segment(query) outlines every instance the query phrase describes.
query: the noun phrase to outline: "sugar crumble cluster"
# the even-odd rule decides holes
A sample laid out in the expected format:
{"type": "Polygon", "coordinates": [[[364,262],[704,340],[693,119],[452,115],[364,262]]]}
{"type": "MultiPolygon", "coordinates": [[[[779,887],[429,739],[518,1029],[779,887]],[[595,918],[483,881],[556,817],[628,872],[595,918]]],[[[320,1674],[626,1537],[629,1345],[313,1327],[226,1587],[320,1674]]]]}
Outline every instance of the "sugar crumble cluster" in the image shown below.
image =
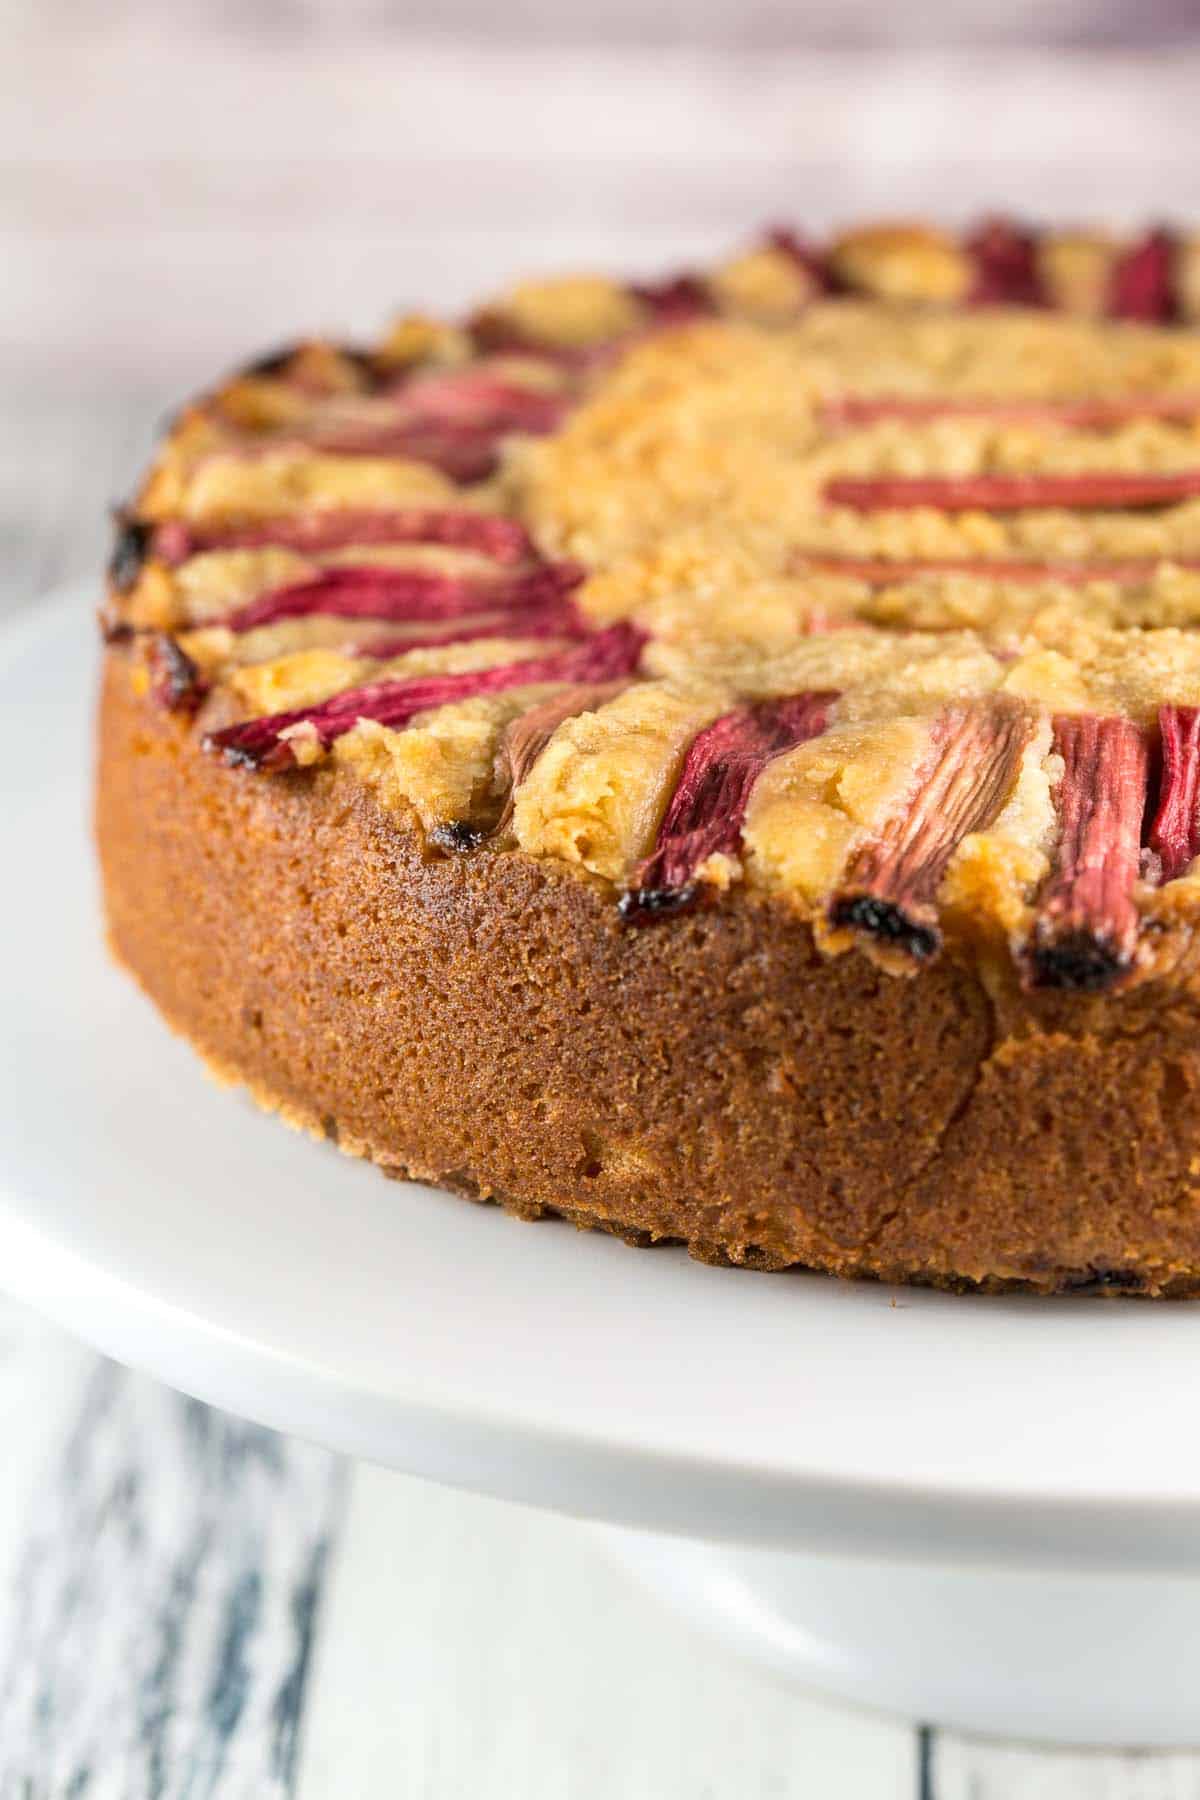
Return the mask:
{"type": "Polygon", "coordinates": [[[314,769],[347,768],[422,833],[428,854],[551,856],[606,884],[629,930],[755,891],[795,910],[830,956],[859,947],[893,973],[911,973],[947,949],[1014,960],[1027,986],[1095,992],[1190,968],[1200,880],[1200,341],[1200,241],[1156,230],[1132,242],[990,222],[960,236],[904,224],[859,229],[822,246],[780,231],[713,271],[644,286],[589,276],[524,283],[460,325],[406,317],[372,350],[309,342],[254,363],[190,406],[173,425],[136,500],[119,518],[105,630],[130,646],[132,680],[244,779],[306,780],[314,769]]]}

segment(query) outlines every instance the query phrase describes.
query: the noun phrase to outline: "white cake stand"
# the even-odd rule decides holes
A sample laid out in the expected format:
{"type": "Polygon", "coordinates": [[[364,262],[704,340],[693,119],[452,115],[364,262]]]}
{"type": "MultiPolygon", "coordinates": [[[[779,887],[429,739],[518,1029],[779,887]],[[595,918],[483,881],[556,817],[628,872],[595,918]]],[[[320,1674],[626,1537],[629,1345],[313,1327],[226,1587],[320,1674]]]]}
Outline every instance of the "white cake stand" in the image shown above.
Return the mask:
{"type": "Polygon", "coordinates": [[[87,830],[94,595],[60,595],[0,637],[0,785],[4,879],[0,887],[0,1282],[106,1351],[214,1403],[382,1464],[602,1521],[614,1552],[698,1625],[787,1679],[961,1728],[1089,1743],[1200,1744],[1200,1305],[969,1298],[705,1268],[675,1250],[643,1252],[557,1224],[529,1226],[414,1184],[401,1186],[298,1136],[210,1082],[102,951],[87,830]]]}

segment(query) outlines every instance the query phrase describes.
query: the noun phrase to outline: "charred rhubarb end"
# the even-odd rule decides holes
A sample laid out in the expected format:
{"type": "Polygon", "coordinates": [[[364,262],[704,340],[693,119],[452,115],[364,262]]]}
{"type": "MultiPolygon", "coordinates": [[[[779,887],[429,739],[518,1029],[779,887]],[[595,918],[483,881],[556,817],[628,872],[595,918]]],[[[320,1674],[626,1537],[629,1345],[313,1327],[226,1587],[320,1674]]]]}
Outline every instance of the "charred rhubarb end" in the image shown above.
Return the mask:
{"type": "Polygon", "coordinates": [[[150,694],[155,703],[166,710],[194,714],[205,697],[207,686],[195,662],[169,633],[153,634],[148,641],[145,654],[150,677],[150,694]]]}
{"type": "Polygon", "coordinates": [[[755,779],[773,757],[824,732],[835,692],[807,692],[738,709],[722,716],[696,736],[685,758],[675,792],[660,828],[653,854],[641,864],[620,903],[621,917],[631,924],[646,923],[688,909],[701,895],[700,871],[711,856],[737,854],[747,804],[755,779]]]}
{"type": "Polygon", "coordinates": [[[1061,714],[1054,719],[1054,748],[1065,766],[1057,797],[1061,831],[1055,869],[1039,901],[1033,938],[1026,957],[1026,980],[1034,988],[1097,992],[1110,988],[1132,971],[1140,926],[1133,892],[1139,875],[1141,830],[1146,801],[1149,761],[1148,735],[1130,719],[1061,714]]]}
{"type": "Polygon", "coordinates": [[[618,903],[618,914],[626,924],[637,925],[646,924],[690,911],[700,898],[701,883],[692,881],[677,887],[665,888],[636,887],[628,889],[621,894],[618,903]]]}
{"type": "Polygon", "coordinates": [[[839,895],[831,905],[829,915],[831,925],[836,929],[850,930],[863,935],[883,947],[894,949],[915,963],[932,960],[942,948],[942,935],[938,925],[936,910],[932,905],[922,907],[910,902],[907,909],[895,902],[864,893],[839,895]]]}
{"type": "Polygon", "coordinates": [[[382,680],[340,692],[320,705],[261,717],[205,736],[202,747],[234,766],[266,770],[287,769],[298,761],[292,740],[303,741],[306,751],[322,752],[364,718],[400,730],[419,713],[481,695],[496,693],[518,686],[561,682],[566,685],[622,679],[636,670],[646,638],[645,633],[624,621],[594,634],[579,645],[556,654],[471,671],[401,680],[382,680]]]}
{"type": "Polygon", "coordinates": [[[964,246],[974,269],[974,281],[970,296],[971,303],[978,305],[1009,305],[1038,307],[1046,305],[1046,295],[1039,271],[1037,238],[1032,231],[1005,218],[987,219],[968,236],[964,246]]]}
{"type": "Polygon", "coordinates": [[[1166,230],[1158,229],[1150,233],[1127,249],[1117,260],[1112,272],[1108,306],[1111,317],[1153,323],[1169,323],[1178,316],[1175,274],[1177,247],[1174,236],[1166,230]]]}
{"type": "Polygon", "coordinates": [[[438,824],[428,833],[428,841],[435,848],[450,856],[459,856],[469,853],[485,841],[487,834],[485,829],[468,820],[455,820],[438,824]]]}
{"type": "Polygon", "coordinates": [[[1158,857],[1164,882],[1182,876],[1200,852],[1200,708],[1170,705],[1160,708],[1159,719],[1162,748],[1162,765],[1158,806],[1148,838],[1149,847],[1158,857]]]}
{"type": "Polygon", "coordinates": [[[113,588],[120,593],[127,593],[138,580],[150,549],[152,528],[125,512],[118,510],[114,514],[115,536],[108,566],[108,575],[113,588]]]}
{"type": "Polygon", "coordinates": [[[838,477],[825,484],[826,502],[862,511],[888,510],[927,507],[945,511],[982,510],[998,512],[1053,508],[1096,510],[1169,506],[1200,496],[1200,469],[1165,471],[927,477],[838,477]]]}
{"type": "Polygon", "coordinates": [[[342,565],[305,581],[270,590],[228,616],[222,623],[237,634],[285,620],[316,616],[424,623],[499,610],[517,616],[524,610],[559,601],[583,580],[584,572],[577,564],[564,562],[542,566],[527,573],[490,581],[458,577],[420,569],[403,569],[374,565],[342,565]]]}
{"type": "Polygon", "coordinates": [[[936,718],[931,729],[928,754],[918,770],[911,798],[852,859],[842,886],[829,905],[830,926],[853,931],[885,957],[917,964],[933,960],[942,946],[936,903],[937,893],[953,855],[967,835],[987,828],[1005,802],[1033,727],[1029,714],[1011,702],[995,697],[976,703],[951,705],[936,718]]]}

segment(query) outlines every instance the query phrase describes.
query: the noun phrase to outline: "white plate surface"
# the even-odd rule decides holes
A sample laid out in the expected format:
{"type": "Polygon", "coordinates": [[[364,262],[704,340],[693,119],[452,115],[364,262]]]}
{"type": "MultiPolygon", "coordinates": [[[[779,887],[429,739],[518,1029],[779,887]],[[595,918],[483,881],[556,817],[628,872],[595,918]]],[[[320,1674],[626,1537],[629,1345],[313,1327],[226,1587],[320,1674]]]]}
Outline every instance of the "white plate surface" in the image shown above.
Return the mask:
{"type": "Polygon", "coordinates": [[[4,853],[0,900],[0,1281],[103,1348],[211,1401],[362,1456],[465,1485],[631,1524],[787,1545],[824,1543],[888,1553],[1072,1561],[1109,1567],[1200,1566],[1200,1305],[970,1298],[706,1268],[674,1250],[643,1252],[557,1224],[529,1226],[414,1184],[400,1185],[297,1135],[213,1083],[103,953],[87,824],[94,644],[91,592],[77,590],[48,602],[0,637],[0,780],[4,853]]]}

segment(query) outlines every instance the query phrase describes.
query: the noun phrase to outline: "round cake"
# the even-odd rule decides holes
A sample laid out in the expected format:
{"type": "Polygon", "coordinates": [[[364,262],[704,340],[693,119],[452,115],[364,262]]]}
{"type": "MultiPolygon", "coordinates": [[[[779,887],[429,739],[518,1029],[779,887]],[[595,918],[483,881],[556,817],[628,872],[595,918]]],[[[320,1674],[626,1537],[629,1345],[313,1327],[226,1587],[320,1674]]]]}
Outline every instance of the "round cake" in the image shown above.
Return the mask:
{"type": "Polygon", "coordinates": [[[114,953],[217,1074],[350,1153],[531,1218],[551,1214],[728,1263],[966,1286],[1185,1295],[1200,1292],[1200,336],[1200,241],[1159,231],[1131,241],[991,221],[960,235],[893,223],[817,242],[780,230],[715,269],[644,285],[590,275],[525,281],[459,323],[405,316],[373,348],[309,341],[249,364],[178,415],[118,527],[106,606],[96,825],[114,953]]]}

